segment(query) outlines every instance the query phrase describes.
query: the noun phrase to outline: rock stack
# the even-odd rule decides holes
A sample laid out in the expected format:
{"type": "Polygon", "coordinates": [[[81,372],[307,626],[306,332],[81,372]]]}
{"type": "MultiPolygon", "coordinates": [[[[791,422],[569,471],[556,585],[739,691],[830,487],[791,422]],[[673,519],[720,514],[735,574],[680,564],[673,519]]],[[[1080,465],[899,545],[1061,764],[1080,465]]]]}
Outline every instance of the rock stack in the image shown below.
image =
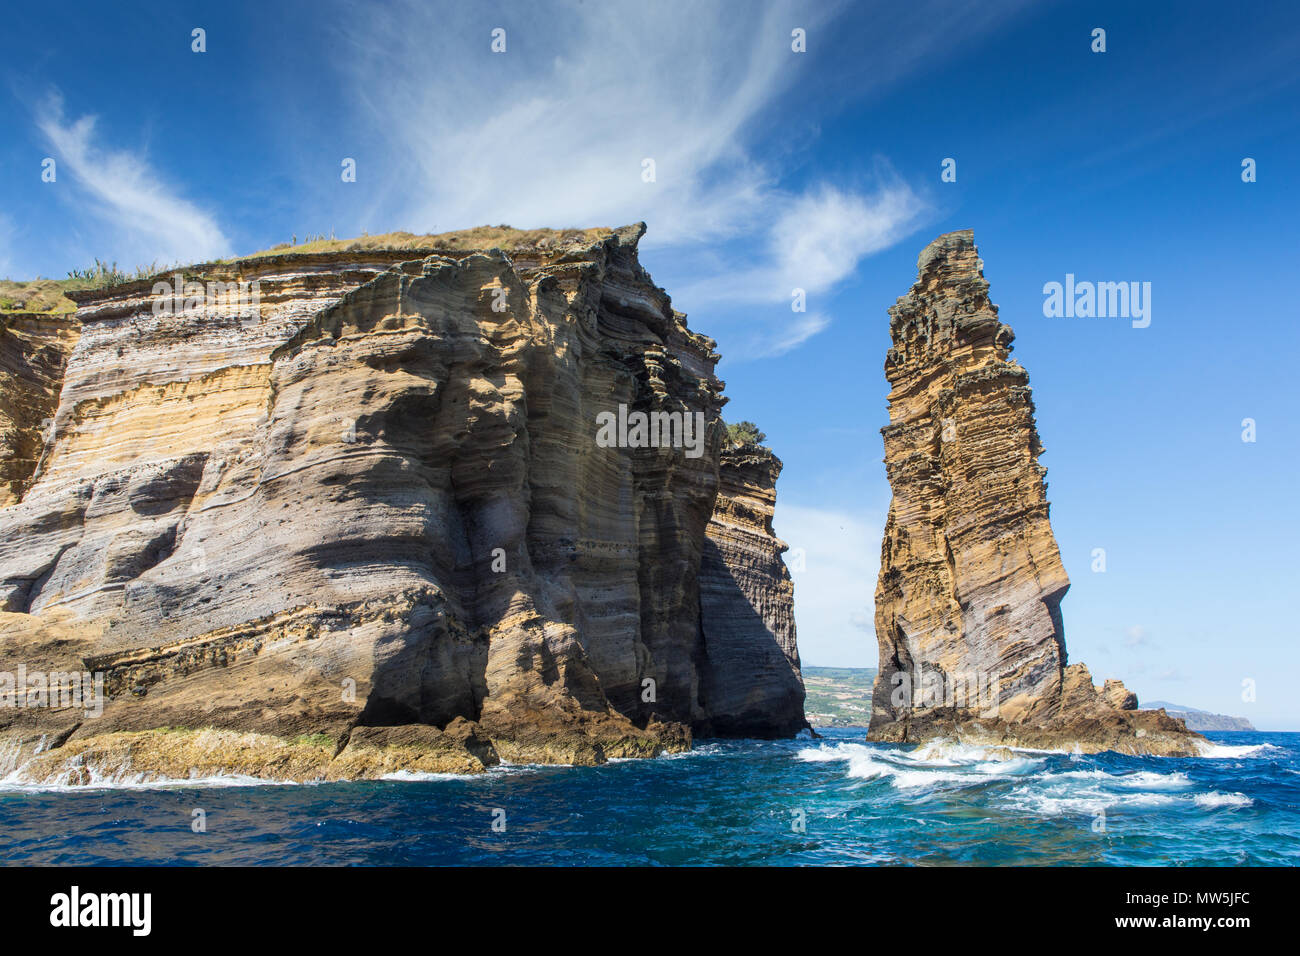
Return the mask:
{"type": "Polygon", "coordinates": [[[1052,531],[1028,374],[1010,355],[1014,333],[998,319],[970,229],[942,235],[920,252],[917,283],[889,311],[892,343],[884,367],[890,386],[889,423],[883,430],[886,468],[893,495],[885,530],[875,599],[879,670],[874,689],[870,735],[875,740],[905,742],[946,737],[981,743],[1171,754],[1196,753],[1198,737],[1161,712],[1136,711],[1137,698],[1114,680],[1097,689],[1083,664],[1068,664],[1060,603],[1070,585],[1052,531]]]}

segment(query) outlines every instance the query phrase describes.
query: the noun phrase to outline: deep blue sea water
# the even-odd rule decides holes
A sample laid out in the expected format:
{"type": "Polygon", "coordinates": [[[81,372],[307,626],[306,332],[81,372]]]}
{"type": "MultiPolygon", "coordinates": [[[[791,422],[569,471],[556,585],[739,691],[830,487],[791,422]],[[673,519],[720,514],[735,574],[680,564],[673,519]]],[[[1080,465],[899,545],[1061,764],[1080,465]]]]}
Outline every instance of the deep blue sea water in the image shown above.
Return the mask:
{"type": "Polygon", "coordinates": [[[0,863],[11,864],[350,864],[370,865],[525,864],[773,865],[848,864],[1295,865],[1300,862],[1300,734],[1215,733],[1215,755],[1194,760],[1016,751],[1013,755],[947,744],[903,748],[865,743],[861,730],[830,730],[822,740],[705,742],[689,754],[586,768],[513,766],[476,777],[445,777],[311,785],[255,785],[239,780],[144,786],[119,781],[89,788],[36,789],[0,782],[0,863]],[[194,833],[194,809],[204,810],[207,832],[194,833]]]}

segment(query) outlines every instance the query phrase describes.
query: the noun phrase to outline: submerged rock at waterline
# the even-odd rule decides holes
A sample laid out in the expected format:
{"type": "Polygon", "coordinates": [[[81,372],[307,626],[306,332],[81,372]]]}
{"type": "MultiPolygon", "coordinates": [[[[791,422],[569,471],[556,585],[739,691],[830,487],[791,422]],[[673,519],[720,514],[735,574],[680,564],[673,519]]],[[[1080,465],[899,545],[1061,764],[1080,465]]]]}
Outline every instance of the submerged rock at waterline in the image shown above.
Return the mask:
{"type": "MultiPolygon", "coordinates": [[[[467,233],[432,238],[427,249],[364,247],[258,257],[185,269],[182,298],[145,280],[77,295],[76,327],[27,325],[4,338],[6,441],[0,549],[0,673],[102,674],[107,698],[99,715],[60,694],[0,710],[0,730],[13,772],[75,782],[101,774],[187,775],[212,770],[294,779],[380,776],[400,769],[470,773],[501,761],[580,764],[687,749],[693,734],[793,734],[802,724],[803,693],[791,615],[792,590],[768,522],[748,522],[741,547],[719,547],[710,522],[747,510],[722,483],[722,392],[713,340],[692,331],[638,262],[642,224],[612,231],[490,231],[491,249],[467,233]],[[602,422],[631,416],[664,427],[659,441],[596,441],[602,422]],[[215,284],[239,290],[238,302],[203,296],[215,284]]],[[[733,487],[771,499],[776,468],[733,487]]]]}
{"type": "Polygon", "coordinates": [[[886,467],[893,494],[886,525],[876,595],[875,627],[880,653],[868,736],[881,741],[910,742],[946,737],[972,743],[1179,755],[1198,754],[1204,739],[1161,711],[1136,711],[1137,698],[1116,680],[1097,688],[1084,664],[1068,664],[1060,603],[1070,585],[1052,531],[1027,371],[1010,357],[1013,331],[999,321],[970,229],[939,236],[919,254],[917,283],[889,310],[892,345],[886,359],[890,422],[883,430],[886,467]]]}

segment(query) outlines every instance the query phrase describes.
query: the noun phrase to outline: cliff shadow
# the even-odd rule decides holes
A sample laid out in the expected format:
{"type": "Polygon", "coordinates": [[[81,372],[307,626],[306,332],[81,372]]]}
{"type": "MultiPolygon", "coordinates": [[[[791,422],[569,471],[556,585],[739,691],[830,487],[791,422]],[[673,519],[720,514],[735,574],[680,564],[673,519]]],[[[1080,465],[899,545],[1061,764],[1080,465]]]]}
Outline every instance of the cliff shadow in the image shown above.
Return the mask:
{"type": "MultiPolygon", "coordinates": [[[[775,738],[792,736],[807,725],[803,708],[805,693],[797,662],[790,659],[763,617],[749,600],[744,582],[737,577],[712,539],[705,539],[700,574],[700,623],[701,639],[698,660],[701,705],[709,717],[694,729],[698,736],[775,738]]],[[[756,575],[763,573],[756,567],[751,570],[756,575]]]]}

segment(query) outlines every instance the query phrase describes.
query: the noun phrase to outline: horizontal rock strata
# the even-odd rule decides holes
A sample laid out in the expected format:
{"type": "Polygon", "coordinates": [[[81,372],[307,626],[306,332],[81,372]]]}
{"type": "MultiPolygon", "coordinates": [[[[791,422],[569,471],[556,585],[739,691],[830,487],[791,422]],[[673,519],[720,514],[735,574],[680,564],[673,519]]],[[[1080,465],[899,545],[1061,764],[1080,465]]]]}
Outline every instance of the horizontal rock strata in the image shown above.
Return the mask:
{"type": "Polygon", "coordinates": [[[984,743],[1174,754],[1196,753],[1201,739],[1161,712],[1136,711],[1137,699],[1116,680],[1096,689],[1084,665],[1067,663],[1060,603],[1070,585],[1050,525],[1039,439],[1026,371],[1009,356],[1014,333],[998,317],[970,230],[939,236],[918,257],[919,280],[889,311],[892,343],[884,368],[890,384],[888,425],[883,430],[886,468],[893,494],[884,536],[874,612],[880,663],[873,694],[870,737],[885,741],[914,741],[943,736],[984,743]]]}
{"type": "Polygon", "coordinates": [[[0,315],[0,509],[17,502],[35,472],[57,406],[60,388],[68,356],[78,337],[78,324],[69,316],[10,313],[0,315]]]}
{"type": "Polygon", "coordinates": [[[692,331],[636,259],[643,224],[600,235],[556,233],[506,250],[366,250],[263,257],[185,269],[181,298],[162,309],[151,281],[79,295],[75,329],[4,339],[7,503],[0,515],[0,668],[102,673],[109,703],[93,718],[72,707],[0,707],[0,735],[44,777],[133,753],[150,774],[227,766],[255,773],[259,746],[267,750],[266,774],[300,778],[379,775],[400,767],[473,771],[500,761],[585,763],[687,748],[694,733],[791,733],[802,721],[802,689],[781,546],[760,514],[738,548],[719,551],[708,531],[712,517],[769,508],[776,471],[759,474],[756,504],[718,493],[722,398],[713,341],[692,331]],[[665,423],[661,442],[608,447],[596,440],[598,416],[623,411],[701,423],[694,446],[665,423]],[[724,624],[741,604],[750,609],[742,626],[724,624]],[[38,453],[30,429],[48,418],[38,453]],[[231,283],[235,293],[212,295],[211,282],[231,283]],[[706,555],[711,586],[700,593],[706,555]]]}
{"type": "Polygon", "coordinates": [[[793,581],[781,556],[788,548],[771,529],[775,506],[775,484],[783,463],[766,448],[750,446],[724,450],[720,460],[718,501],[708,525],[701,572],[701,624],[708,656],[703,691],[710,715],[710,731],[726,735],[767,737],[788,736],[806,727],[803,688],[793,612],[793,581]]]}

